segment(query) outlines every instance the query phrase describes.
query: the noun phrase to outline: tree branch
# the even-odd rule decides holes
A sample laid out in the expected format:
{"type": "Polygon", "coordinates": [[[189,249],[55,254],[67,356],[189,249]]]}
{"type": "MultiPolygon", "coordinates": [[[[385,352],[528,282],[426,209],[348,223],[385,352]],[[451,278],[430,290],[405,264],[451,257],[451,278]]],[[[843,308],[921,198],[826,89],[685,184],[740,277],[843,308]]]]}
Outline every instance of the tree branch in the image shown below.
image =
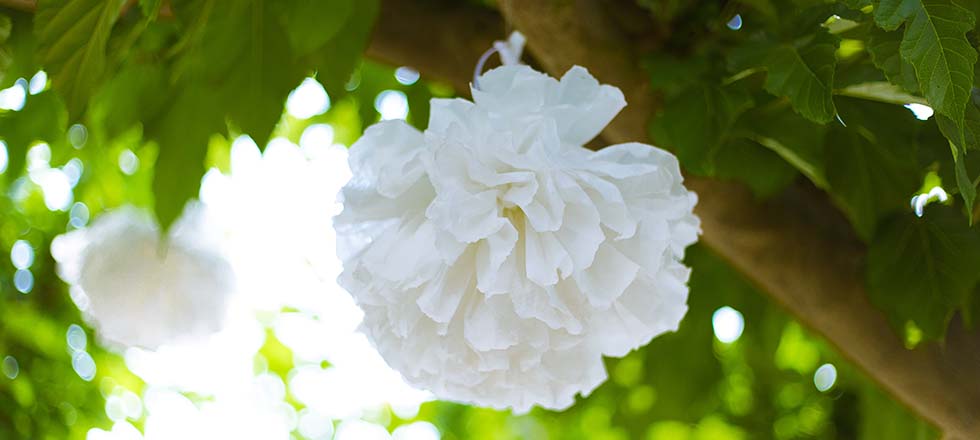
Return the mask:
{"type": "Polygon", "coordinates": [[[36,0],[0,0],[0,7],[16,10],[24,12],[33,12],[36,8],[36,0]]]}
{"type": "MultiPolygon", "coordinates": [[[[980,351],[980,337],[954,324],[944,347],[932,342],[908,351],[882,313],[871,305],[864,288],[863,271],[864,249],[825,194],[808,187],[794,187],[781,198],[760,204],[742,185],[691,177],[685,183],[701,197],[696,210],[703,223],[703,242],[728,261],[807,326],[826,337],[841,352],[908,407],[940,427],[951,437],[980,438],[980,351]]],[[[507,21],[527,36],[529,48],[544,68],[557,77],[574,64],[585,66],[601,81],[622,88],[630,105],[608,126],[603,137],[612,142],[647,140],[647,121],[660,104],[650,93],[646,74],[636,63],[634,39],[624,37],[599,1],[500,0],[498,4],[507,21]]],[[[394,64],[413,66],[428,76],[449,80],[461,91],[467,90],[471,67],[492,40],[506,37],[505,25],[488,11],[459,4],[447,10],[423,1],[385,0],[368,55],[394,64]]]]}

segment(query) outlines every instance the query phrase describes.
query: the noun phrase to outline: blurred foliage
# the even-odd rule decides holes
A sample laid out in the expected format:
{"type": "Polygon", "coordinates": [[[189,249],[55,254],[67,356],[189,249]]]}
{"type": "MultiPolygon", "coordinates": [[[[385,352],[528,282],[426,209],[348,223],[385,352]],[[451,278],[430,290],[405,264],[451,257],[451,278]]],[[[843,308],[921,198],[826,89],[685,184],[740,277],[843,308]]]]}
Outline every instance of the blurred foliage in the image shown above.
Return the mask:
{"type": "MultiPolygon", "coordinates": [[[[429,98],[454,94],[448,87],[425,79],[408,85],[397,81],[391,67],[360,61],[378,8],[377,0],[215,1],[40,0],[36,15],[0,9],[0,89],[26,94],[23,108],[0,110],[0,135],[6,158],[0,191],[0,438],[82,439],[90,427],[109,427],[104,400],[120,387],[140,394],[143,385],[118,355],[90,342],[81,350],[67,344],[70,325],[85,325],[47,251],[54,236],[83,225],[104,210],[127,203],[153,208],[164,225],[174,220],[186,200],[197,195],[201,177],[209,166],[227,171],[231,140],[247,133],[262,148],[270,138],[283,137],[297,143],[308,125],[331,124],[337,142],[350,146],[365,127],[379,120],[375,101],[383,90],[403,92],[411,109],[406,119],[421,128],[427,124],[429,98]],[[304,119],[282,112],[289,93],[307,76],[320,82],[331,98],[330,111],[304,119]],[[77,170],[67,205],[55,207],[41,187],[47,169],[77,170]],[[15,269],[9,250],[24,239],[36,253],[29,269],[15,269]],[[96,362],[95,378],[82,379],[72,361],[87,354],[96,362]]],[[[977,264],[980,233],[970,222],[980,168],[980,111],[976,103],[975,14],[980,2],[963,0],[727,1],[638,0],[657,28],[670,30],[663,52],[644,55],[652,86],[667,103],[649,128],[657,143],[676,152],[687,172],[744,182],[762,199],[804,179],[828,192],[869,246],[868,285],[871,298],[912,342],[941,338],[953,313],[970,308],[980,314],[977,264]],[[908,206],[910,197],[941,183],[957,195],[919,220],[908,206]],[[929,121],[918,120],[900,104],[929,103],[937,112],[929,121]],[[946,60],[947,70],[932,69],[936,60],[946,60]]],[[[433,421],[446,439],[780,439],[813,438],[904,439],[937,438],[933,429],[907,412],[820,339],[816,339],[710,252],[695,246],[687,258],[693,269],[689,312],[679,329],[624,358],[608,360],[609,381],[562,413],[537,410],[522,416],[443,402],[427,403],[416,419],[433,421]],[[741,312],[746,327],[738,340],[724,344],[713,335],[713,313],[726,305],[741,312]],[[836,383],[823,393],[814,386],[815,371],[826,363],[836,366],[836,383]]],[[[269,332],[256,360],[285,381],[294,364],[292,352],[269,332]]],[[[407,423],[388,411],[369,417],[391,428],[407,423]]]]}

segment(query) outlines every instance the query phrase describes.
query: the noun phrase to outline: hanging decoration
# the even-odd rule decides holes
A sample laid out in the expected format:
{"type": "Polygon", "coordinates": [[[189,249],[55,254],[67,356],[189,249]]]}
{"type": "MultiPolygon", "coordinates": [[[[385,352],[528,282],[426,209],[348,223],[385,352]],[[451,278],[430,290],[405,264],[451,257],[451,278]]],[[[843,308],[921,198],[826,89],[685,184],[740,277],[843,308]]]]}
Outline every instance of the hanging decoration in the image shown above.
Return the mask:
{"type": "MultiPolygon", "coordinates": [[[[697,240],[700,220],[691,212],[698,198],[683,186],[677,159],[666,151],[640,143],[618,144],[593,152],[583,146],[597,135],[627,103],[620,89],[601,84],[582,67],[573,67],[559,81],[515,61],[520,58],[509,52],[504,65],[477,77],[472,88],[473,99],[432,99],[429,126],[423,133],[400,120],[376,123],[351,147],[349,162],[354,176],[341,192],[344,210],[335,220],[339,253],[345,269],[339,280],[365,312],[362,328],[389,364],[414,385],[431,391],[440,398],[524,412],[535,405],[558,410],[572,405],[576,394],[586,395],[606,379],[602,356],[622,356],[658,335],[676,329],[686,310],[688,270],[681,262],[685,248],[697,240]]],[[[523,46],[523,38],[512,38],[506,47],[523,46]]]]}
{"type": "Polygon", "coordinates": [[[230,265],[218,250],[215,231],[211,230],[203,205],[190,202],[165,239],[161,239],[159,227],[150,214],[129,205],[98,217],[92,225],[57,237],[52,244],[52,255],[58,262],[59,275],[73,286],[73,297],[102,340],[113,345],[154,349],[165,344],[182,342],[206,336],[220,329],[225,315],[227,298],[234,290],[234,274],[230,265]]]}

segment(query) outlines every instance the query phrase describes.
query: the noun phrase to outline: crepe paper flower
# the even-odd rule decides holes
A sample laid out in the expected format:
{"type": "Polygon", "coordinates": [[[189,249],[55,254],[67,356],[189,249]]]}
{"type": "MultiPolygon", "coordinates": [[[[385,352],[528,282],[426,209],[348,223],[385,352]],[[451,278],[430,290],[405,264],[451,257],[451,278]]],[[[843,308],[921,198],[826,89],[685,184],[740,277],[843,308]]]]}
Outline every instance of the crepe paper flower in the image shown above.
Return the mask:
{"type": "Polygon", "coordinates": [[[83,312],[104,342],[125,347],[133,346],[154,349],[164,344],[175,343],[209,335],[222,327],[228,298],[234,289],[234,274],[231,267],[219,251],[214,233],[210,229],[203,206],[194,202],[187,205],[182,216],[172,227],[166,239],[161,239],[159,226],[148,212],[129,206],[99,216],[90,227],[73,231],[57,237],[52,244],[52,254],[58,262],[59,275],[84,294],[83,312]]]}
{"type": "Polygon", "coordinates": [[[585,396],[606,379],[602,356],[622,356],[662,333],[675,330],[686,311],[688,268],[681,263],[685,248],[697,240],[700,220],[692,213],[697,197],[683,186],[677,159],[666,151],[639,142],[614,145],[595,152],[584,148],[626,104],[620,89],[600,84],[582,67],[573,67],[558,81],[527,66],[505,65],[480,76],[472,102],[462,99],[432,99],[430,123],[424,134],[402,121],[384,121],[370,127],[350,151],[351,180],[341,192],[344,210],[335,220],[339,253],[345,269],[339,280],[365,312],[362,328],[388,363],[414,385],[431,391],[439,398],[525,412],[535,405],[551,409],[568,408],[578,392],[585,396]]]}

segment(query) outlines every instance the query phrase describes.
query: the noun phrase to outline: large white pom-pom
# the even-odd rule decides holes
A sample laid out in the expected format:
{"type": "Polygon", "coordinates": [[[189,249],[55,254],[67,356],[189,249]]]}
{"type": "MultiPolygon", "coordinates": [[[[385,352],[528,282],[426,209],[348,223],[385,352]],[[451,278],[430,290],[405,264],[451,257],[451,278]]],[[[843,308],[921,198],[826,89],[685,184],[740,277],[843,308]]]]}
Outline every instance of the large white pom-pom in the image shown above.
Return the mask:
{"type": "Polygon", "coordinates": [[[700,223],[692,212],[697,196],[684,188],[676,157],[667,152],[639,142],[612,146],[595,152],[584,148],[626,104],[620,89],[600,84],[582,67],[571,68],[559,82],[526,66],[502,66],[480,77],[473,101],[433,99],[428,129],[423,134],[401,121],[385,121],[370,127],[350,151],[353,178],[342,191],[344,210],[335,220],[339,253],[345,265],[340,281],[365,311],[363,328],[386,360],[412,384],[433,391],[438,397],[524,412],[534,405],[555,409],[568,408],[577,393],[587,395],[606,378],[601,356],[621,356],[665,332],[675,330],[686,311],[688,269],[680,263],[686,247],[696,241],[700,223]]]}
{"type": "Polygon", "coordinates": [[[59,275],[84,293],[88,305],[83,310],[102,340],[114,344],[154,349],[164,344],[180,342],[206,336],[220,329],[225,316],[227,299],[234,289],[234,275],[231,267],[219,251],[202,205],[193,202],[187,206],[181,218],[174,224],[167,239],[161,241],[159,227],[149,213],[133,207],[124,207],[98,217],[90,227],[58,236],[52,244],[52,254],[59,262],[59,275]]]}

